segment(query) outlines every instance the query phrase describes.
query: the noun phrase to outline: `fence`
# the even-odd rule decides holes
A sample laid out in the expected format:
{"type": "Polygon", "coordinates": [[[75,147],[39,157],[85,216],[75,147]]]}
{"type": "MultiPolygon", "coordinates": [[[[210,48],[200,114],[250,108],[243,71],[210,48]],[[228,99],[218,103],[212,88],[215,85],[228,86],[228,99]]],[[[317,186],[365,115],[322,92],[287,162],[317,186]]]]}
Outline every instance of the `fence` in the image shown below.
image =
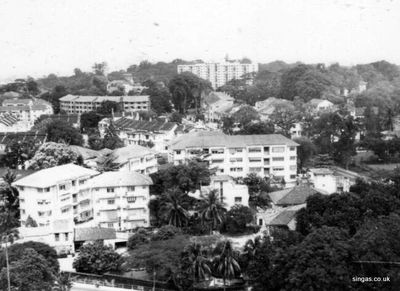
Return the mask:
{"type": "Polygon", "coordinates": [[[130,290],[149,291],[175,291],[178,290],[170,284],[162,282],[155,281],[155,282],[131,278],[115,275],[108,274],[100,275],[82,273],[74,272],[63,272],[70,274],[72,281],[78,283],[88,284],[100,286],[112,287],[130,290]]]}

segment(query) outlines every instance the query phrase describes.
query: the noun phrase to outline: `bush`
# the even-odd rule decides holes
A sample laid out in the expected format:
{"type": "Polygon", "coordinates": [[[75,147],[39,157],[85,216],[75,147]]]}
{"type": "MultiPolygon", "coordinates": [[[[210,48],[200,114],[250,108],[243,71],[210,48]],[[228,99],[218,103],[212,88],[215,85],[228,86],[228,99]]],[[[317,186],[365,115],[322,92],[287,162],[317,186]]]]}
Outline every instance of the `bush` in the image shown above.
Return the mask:
{"type": "Polygon", "coordinates": [[[136,248],[140,245],[147,243],[149,240],[149,234],[146,230],[142,229],[139,229],[136,233],[129,237],[127,244],[128,249],[132,250],[136,248]]]}
{"type": "Polygon", "coordinates": [[[247,232],[247,225],[253,221],[253,214],[252,210],[248,207],[241,205],[234,205],[227,213],[226,219],[222,226],[221,231],[230,234],[242,234],[247,232]]]}
{"type": "Polygon", "coordinates": [[[156,233],[152,235],[151,240],[154,241],[166,240],[171,239],[178,235],[180,235],[182,234],[182,230],[174,226],[170,225],[164,225],[166,226],[162,226],[156,233]]]}

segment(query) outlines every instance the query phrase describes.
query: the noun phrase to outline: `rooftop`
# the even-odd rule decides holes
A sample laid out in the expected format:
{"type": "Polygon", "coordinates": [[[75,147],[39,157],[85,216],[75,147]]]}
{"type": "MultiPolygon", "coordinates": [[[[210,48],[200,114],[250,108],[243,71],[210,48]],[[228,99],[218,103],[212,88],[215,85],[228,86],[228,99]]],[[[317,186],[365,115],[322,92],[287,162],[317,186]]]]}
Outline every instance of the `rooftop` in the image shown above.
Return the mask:
{"type": "Polygon", "coordinates": [[[152,132],[163,131],[168,131],[172,130],[178,125],[174,122],[168,122],[164,119],[157,119],[149,121],[139,120],[134,120],[123,117],[114,122],[114,125],[116,128],[125,129],[139,130],[152,132]]]}
{"type": "Polygon", "coordinates": [[[310,196],[320,192],[306,185],[299,185],[292,188],[284,189],[285,190],[276,191],[269,193],[269,195],[272,201],[275,205],[285,206],[290,205],[298,205],[306,203],[306,199],[310,196]]]}
{"type": "Polygon", "coordinates": [[[171,146],[173,150],[178,150],[188,148],[223,147],[232,147],[230,148],[238,147],[270,145],[277,145],[298,146],[298,144],[282,135],[278,134],[256,135],[226,135],[220,132],[196,132],[183,135],[179,137],[171,142],[171,146]]]}
{"type": "Polygon", "coordinates": [[[90,96],[72,95],[70,94],[60,98],[61,103],[62,102],[95,102],[100,103],[104,101],[125,102],[145,102],[149,101],[149,97],[148,95],[128,96],[90,96]]]}
{"type": "Polygon", "coordinates": [[[297,210],[284,210],[269,222],[268,225],[273,226],[285,226],[289,224],[295,217],[297,210]]]}
{"type": "Polygon", "coordinates": [[[155,151],[149,148],[137,145],[131,145],[124,147],[113,150],[106,158],[112,157],[113,159],[113,163],[122,165],[126,163],[130,160],[129,159],[141,157],[152,154],[153,156],[156,152],[155,151]]]}
{"type": "Polygon", "coordinates": [[[99,172],[79,166],[72,164],[66,164],[64,165],[58,166],[41,170],[23,178],[13,183],[13,185],[20,186],[32,187],[37,188],[44,188],[53,186],[68,180],[72,180],[85,177],[94,176],[99,174],[99,172]]]}
{"type": "Polygon", "coordinates": [[[139,186],[152,185],[153,183],[150,177],[133,171],[117,171],[115,172],[105,172],[91,179],[91,183],[93,187],[99,187],[97,188],[108,187],[116,187],[135,186],[139,186]]]}
{"type": "Polygon", "coordinates": [[[94,241],[99,240],[116,239],[116,233],[115,229],[111,228],[106,228],[92,227],[90,228],[75,228],[75,236],[74,241],[94,241]]]}

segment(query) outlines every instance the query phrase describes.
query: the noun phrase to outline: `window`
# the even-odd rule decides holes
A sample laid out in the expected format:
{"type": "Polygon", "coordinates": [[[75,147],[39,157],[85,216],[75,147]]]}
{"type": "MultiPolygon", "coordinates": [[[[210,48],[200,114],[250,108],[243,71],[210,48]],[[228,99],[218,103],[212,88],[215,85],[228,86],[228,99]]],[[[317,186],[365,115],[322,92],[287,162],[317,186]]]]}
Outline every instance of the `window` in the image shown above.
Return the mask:
{"type": "Polygon", "coordinates": [[[290,179],[296,179],[296,175],[290,175],[290,179]]]}
{"type": "Polygon", "coordinates": [[[110,228],[111,228],[115,225],[113,223],[109,223],[106,225],[110,228]]]}
{"type": "Polygon", "coordinates": [[[250,153],[261,152],[261,148],[259,147],[252,147],[248,149],[249,154],[250,153]]]}
{"type": "Polygon", "coordinates": [[[83,185],[86,181],[87,180],[80,180],[79,183],[79,185],[83,185]]]}
{"type": "Polygon", "coordinates": [[[224,149],[212,149],[211,152],[213,154],[223,154],[224,153],[224,149]]]}
{"type": "Polygon", "coordinates": [[[58,233],[55,233],[55,241],[59,241],[60,238],[58,233]]]}
{"type": "Polygon", "coordinates": [[[243,168],[241,167],[237,167],[233,168],[230,168],[230,171],[233,172],[242,172],[243,170],[243,168]]]}
{"type": "Polygon", "coordinates": [[[50,187],[46,187],[48,188],[44,188],[44,192],[50,192],[50,187]]]}
{"type": "Polygon", "coordinates": [[[249,162],[252,162],[250,163],[255,162],[261,162],[261,158],[249,158],[249,162]]]}
{"type": "Polygon", "coordinates": [[[134,203],[136,201],[136,197],[127,197],[127,202],[130,203],[134,203]]]}
{"type": "Polygon", "coordinates": [[[39,211],[38,214],[39,218],[40,217],[45,215],[45,212],[39,211]]]}
{"type": "Polygon", "coordinates": [[[69,212],[70,208],[68,207],[69,208],[65,208],[61,210],[62,213],[66,213],[69,212]]]}
{"type": "Polygon", "coordinates": [[[291,156],[290,159],[292,161],[296,160],[296,156],[291,156]]]}
{"type": "Polygon", "coordinates": [[[285,151],[285,147],[273,147],[272,150],[273,153],[281,153],[285,151]]]}
{"type": "Polygon", "coordinates": [[[210,161],[212,162],[210,163],[223,163],[224,161],[224,159],[215,159],[210,161]]]}
{"type": "Polygon", "coordinates": [[[24,187],[23,186],[19,186],[19,190],[22,191],[24,190],[24,187]]]}
{"type": "Polygon", "coordinates": [[[264,147],[264,152],[268,152],[269,154],[270,148],[268,147],[264,147]]]}
{"type": "Polygon", "coordinates": [[[235,203],[241,203],[242,201],[242,197],[235,197],[234,199],[235,203]]]}
{"type": "Polygon", "coordinates": [[[43,191],[43,189],[41,188],[37,188],[37,192],[40,193],[44,192],[43,191]]]}
{"type": "Polygon", "coordinates": [[[250,167],[249,170],[251,172],[261,172],[261,167],[250,167]]]}
{"type": "Polygon", "coordinates": [[[59,188],[61,190],[65,190],[66,189],[66,185],[64,184],[65,185],[60,185],[59,188]]]}
{"type": "Polygon", "coordinates": [[[290,170],[293,171],[297,170],[297,166],[293,165],[291,167],[290,165],[290,170]]]}
{"type": "Polygon", "coordinates": [[[179,155],[181,154],[181,150],[179,150],[175,151],[176,154],[179,155]]]}
{"type": "Polygon", "coordinates": [[[68,241],[69,237],[69,234],[67,233],[65,233],[65,241],[68,241]]]}
{"type": "Polygon", "coordinates": [[[135,186],[128,186],[128,191],[133,192],[135,191],[135,186]]]}
{"type": "Polygon", "coordinates": [[[24,215],[26,213],[24,209],[21,209],[21,214],[24,215]]]}
{"type": "Polygon", "coordinates": [[[290,147],[290,151],[295,151],[296,149],[296,147],[292,146],[294,147],[290,147]]]}
{"type": "Polygon", "coordinates": [[[110,205],[115,204],[115,199],[108,199],[107,201],[107,205],[108,203],[110,205]]]}
{"type": "Polygon", "coordinates": [[[273,156],[272,161],[276,162],[279,161],[284,161],[284,157],[274,157],[273,156]]]}
{"type": "Polygon", "coordinates": [[[75,186],[76,185],[76,181],[74,179],[72,182],[72,186],[75,186]]]}
{"type": "Polygon", "coordinates": [[[109,187],[108,189],[107,187],[107,193],[114,193],[114,188],[109,187]]]}
{"type": "Polygon", "coordinates": [[[273,170],[273,171],[277,172],[275,171],[284,171],[284,168],[282,167],[274,167],[273,170]]]}

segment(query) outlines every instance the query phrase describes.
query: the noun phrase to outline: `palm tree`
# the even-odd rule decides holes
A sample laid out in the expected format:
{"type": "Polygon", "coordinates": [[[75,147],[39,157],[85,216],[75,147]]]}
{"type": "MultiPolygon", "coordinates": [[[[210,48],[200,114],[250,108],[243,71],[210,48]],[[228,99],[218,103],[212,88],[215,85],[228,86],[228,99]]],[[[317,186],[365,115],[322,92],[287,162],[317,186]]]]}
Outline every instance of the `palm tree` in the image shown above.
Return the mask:
{"type": "Polygon", "coordinates": [[[241,269],[237,260],[237,255],[233,249],[231,241],[227,240],[223,242],[216,246],[214,251],[217,255],[214,257],[213,264],[215,272],[223,278],[224,285],[225,287],[226,279],[233,279],[236,275],[240,273],[241,269]]]}
{"type": "Polygon", "coordinates": [[[198,207],[201,219],[203,224],[209,224],[210,228],[210,233],[215,229],[221,224],[223,220],[223,216],[226,211],[224,204],[221,200],[217,191],[218,190],[212,190],[206,195],[201,194],[201,200],[198,207]]]}
{"type": "Polygon", "coordinates": [[[242,268],[247,269],[249,266],[250,262],[254,260],[257,256],[262,244],[262,241],[261,236],[258,236],[253,239],[255,240],[250,239],[247,241],[243,249],[243,251],[240,255],[240,260],[242,268]]]}
{"type": "Polygon", "coordinates": [[[181,227],[187,224],[189,218],[189,214],[185,206],[185,194],[180,191],[177,187],[168,190],[165,194],[162,195],[161,210],[169,224],[177,227],[181,227]]]}
{"type": "Polygon", "coordinates": [[[201,245],[197,243],[192,243],[185,248],[184,253],[184,260],[187,264],[189,272],[193,277],[193,281],[198,282],[201,280],[205,279],[206,275],[211,274],[210,262],[207,256],[207,252],[203,249],[201,245]]]}
{"type": "Polygon", "coordinates": [[[4,205],[7,207],[11,208],[12,210],[19,211],[19,195],[18,191],[12,184],[16,179],[16,174],[13,170],[8,169],[6,173],[2,176],[2,178],[4,182],[0,187],[0,191],[4,205]]]}
{"type": "Polygon", "coordinates": [[[53,291],[69,291],[72,287],[72,281],[69,273],[61,273],[55,276],[55,287],[53,287],[53,291]]]}

